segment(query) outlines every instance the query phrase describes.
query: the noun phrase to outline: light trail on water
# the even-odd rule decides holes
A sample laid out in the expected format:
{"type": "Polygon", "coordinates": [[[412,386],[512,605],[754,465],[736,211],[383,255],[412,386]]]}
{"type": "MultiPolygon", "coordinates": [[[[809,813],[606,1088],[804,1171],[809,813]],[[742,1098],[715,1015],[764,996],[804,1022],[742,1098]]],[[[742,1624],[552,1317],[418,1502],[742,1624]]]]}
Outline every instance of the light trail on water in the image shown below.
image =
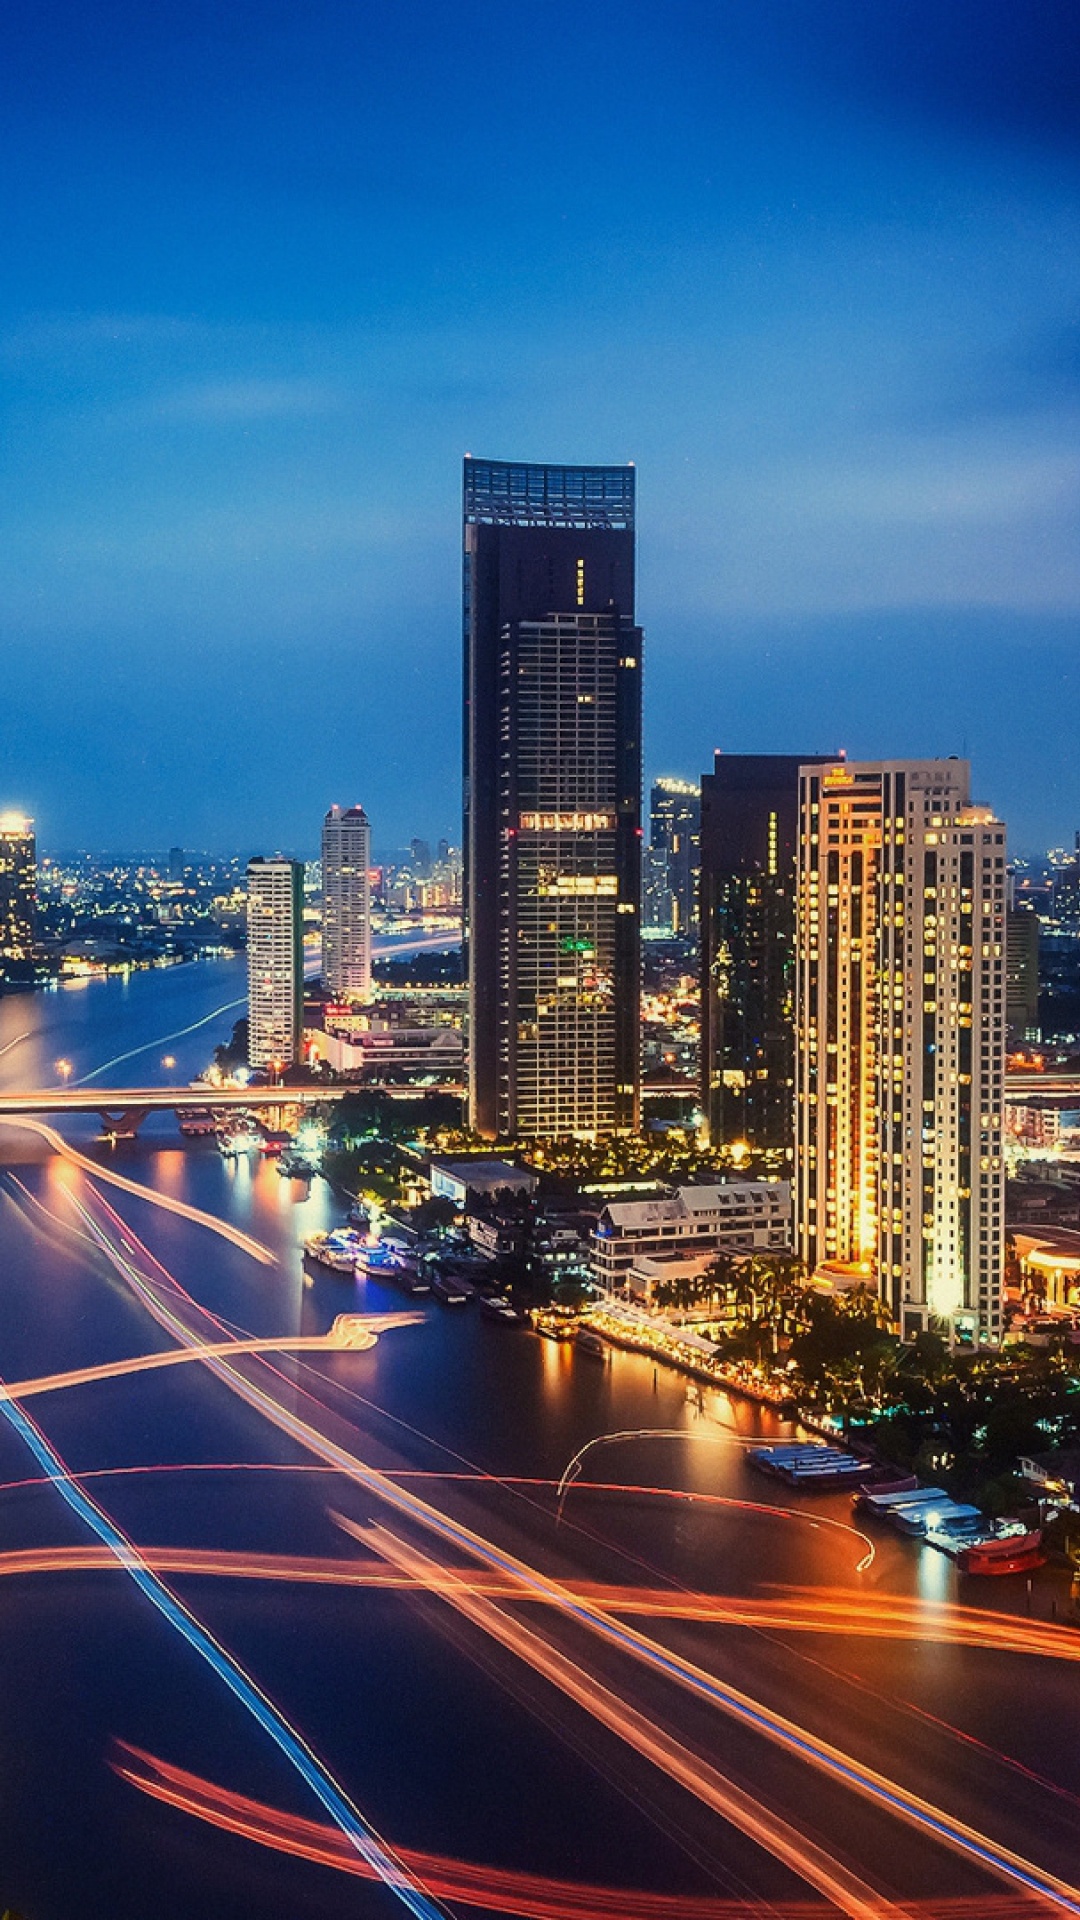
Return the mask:
{"type": "Polygon", "coordinates": [[[256,1239],[215,1216],[166,1194],[158,1192],[115,1172],[76,1150],[54,1127],[26,1116],[3,1116],[0,1123],[32,1131],[45,1140],[60,1157],[102,1182],[108,1184],[216,1234],[263,1264],[278,1264],[276,1255],[256,1239]]]}
{"type": "Polygon", "coordinates": [[[31,1030],[26,1031],[17,1035],[0,1048],[0,1058],[2,1058],[17,1046],[31,1037],[31,1030]]]}
{"type": "MultiPolygon", "coordinates": [[[[246,994],[217,1008],[184,1028],[168,1033],[112,1058],[75,1080],[72,1084],[77,1087],[86,1085],[114,1067],[194,1033],[225,1014],[247,1004],[246,994]]],[[[197,1088],[192,1088],[192,1093],[197,1094],[197,1088]]]]}
{"type": "MultiPolygon", "coordinates": [[[[1052,1904],[1055,1910],[1080,1916],[1080,1891],[879,1774],[617,1620],[610,1612],[554,1581],[402,1487],[315,1428],[224,1358],[207,1358],[206,1367],[309,1453],[428,1533],[516,1583],[521,1600],[546,1596],[565,1618],[781,1746],[800,1759],[1008,1883],[1016,1893],[1052,1904]]],[[[845,1868],[789,1827],[775,1845],[755,1803],[741,1804],[739,1790],[721,1776],[703,1776],[696,1756],[688,1756],[633,1708],[613,1694],[610,1725],[625,1738],[624,1727],[635,1729],[631,1743],[707,1803],[739,1826],[821,1890],[826,1880],[844,1895],[836,1904],[858,1920],[896,1910],[858,1882],[843,1893],[845,1868]]],[[[117,1248],[92,1214],[74,1202],[107,1253],[152,1314],[184,1344],[197,1344],[197,1338],[176,1309],[180,1306],[212,1325],[214,1320],[155,1259],[117,1213],[91,1188],[92,1200],[110,1218],[122,1244],[117,1248]],[[136,1265],[141,1254],[166,1280],[176,1305],[166,1305],[136,1265]]],[[[559,1651],[504,1615],[489,1600],[470,1595],[464,1583],[453,1599],[460,1609],[478,1609],[489,1631],[495,1614],[504,1640],[534,1670],[538,1659],[569,1681],[586,1712],[599,1696],[590,1675],[582,1686],[559,1651]]],[[[390,1534],[381,1541],[384,1552],[427,1558],[390,1534]]]]}
{"type": "MultiPolygon", "coordinates": [[[[592,1438],[572,1457],[556,1485],[557,1507],[560,1518],[567,1493],[578,1482],[584,1460],[590,1452],[600,1447],[620,1443],[662,1440],[704,1445],[741,1447],[760,1446],[760,1440],[730,1433],[704,1434],[677,1428],[641,1428],[615,1431],[592,1438]]],[[[761,1503],[762,1510],[800,1517],[812,1525],[839,1530],[857,1539],[864,1548],[863,1556],[855,1568],[858,1573],[868,1571],[876,1556],[876,1548],[868,1535],[849,1524],[821,1515],[797,1514],[797,1510],[761,1503]]]]}
{"type": "MultiPolygon", "coordinates": [[[[742,1724],[986,1870],[1034,1896],[1051,1899],[1059,1910],[1080,1916],[1080,1891],[861,1763],[589,1603],[404,1488],[292,1412],[223,1359],[207,1359],[207,1367],[291,1438],[424,1531],[519,1582],[521,1599],[547,1593],[565,1617],[742,1724]]],[[[187,1345],[195,1338],[173,1310],[163,1305],[126,1257],[102,1233],[102,1245],[118,1263],[150,1310],[187,1345]]],[[[740,1806],[737,1788],[728,1794],[726,1815],[772,1852],[757,1806],[740,1806]]],[[[121,1234],[130,1254],[136,1247],[156,1265],[161,1266],[102,1197],[95,1196],[121,1234]]],[[[843,1876],[838,1863],[806,1855],[807,1879],[820,1889],[821,1875],[843,1876]]],[[[694,1793],[694,1772],[676,1755],[664,1752],[664,1769],[694,1793]]],[[[852,1905],[837,1904],[857,1920],[874,1910],[859,1903],[864,1894],[856,1889],[852,1905]]],[[[729,1783],[718,1776],[707,1785],[709,1794],[728,1793],[729,1783]]],[[[626,1708],[635,1729],[643,1717],[626,1708]]],[[[488,1601],[467,1601],[496,1613],[488,1601]]],[[[522,1655],[530,1663],[537,1650],[531,1648],[522,1655]]],[[[588,1689],[579,1702],[590,1710],[588,1689]]],[[[618,1731],[619,1716],[612,1714],[612,1729],[618,1731]]],[[[795,1835],[797,1847],[813,1847],[795,1835]]],[[[661,1765],[660,1750],[649,1756],[661,1765]]],[[[203,1314],[188,1294],[190,1308],[203,1314]]],[[[178,1296],[185,1292],[174,1279],[178,1296]]]]}
{"type": "MultiPolygon", "coordinates": [[[[794,1591],[778,1599],[705,1594],[580,1581],[566,1590],[577,1603],[599,1607],[612,1615],[741,1628],[962,1646],[1074,1664],[1080,1662],[1080,1645],[1073,1630],[990,1612],[926,1607],[921,1603],[885,1600],[853,1615],[846,1592],[834,1600],[814,1589],[794,1591]]],[[[387,1591],[413,1589],[416,1580],[372,1562],[232,1550],[177,1547],[139,1547],[140,1555],[156,1572],[295,1584],[310,1584],[387,1591]]],[[[114,1563],[100,1548],[60,1546],[0,1551],[0,1578],[109,1569],[114,1563]]],[[[505,1575],[451,1566],[424,1583],[424,1590],[439,1593],[446,1582],[490,1599],[521,1599],[520,1582],[505,1575]]],[[[142,1468],[79,1472],[80,1484],[96,1477],[115,1478],[142,1468]]],[[[552,1595],[540,1593],[528,1597],[547,1608],[559,1604],[552,1595]]],[[[44,1476],[14,1484],[24,1487],[52,1485],[52,1477],[44,1476]]],[[[1008,1756],[988,1747],[995,1758],[1011,1765],[1008,1756]]],[[[276,1471],[306,1471],[277,1465],[276,1471]]],[[[189,1471],[182,1467],[149,1471],[189,1471]]],[[[958,1730],[940,1722],[954,1737],[958,1730]]]]}
{"type": "MultiPolygon", "coordinates": [[[[454,1902],[496,1909],[510,1920],[749,1920],[746,1901],[718,1897],[656,1894],[625,1888],[607,1888],[472,1864],[446,1857],[403,1848],[400,1855],[437,1892],[454,1902]]],[[[214,1825],[270,1848],[348,1873],[366,1876],[366,1865],[345,1849],[337,1830],[287,1813],[231,1791],[125,1743],[119,1743],[114,1768],[121,1777],[150,1796],[214,1825]]],[[[1031,1903],[1009,1894],[905,1901],[902,1914],[911,1920],[1033,1920],[1031,1903]]],[[[784,1920],[827,1920],[827,1909],[818,1901],[787,1902],[783,1909],[784,1920]]]]}
{"type": "Polygon", "coordinates": [[[168,1350],[0,1385],[0,1399],[22,1400],[103,1381],[112,1380],[219,1357],[267,1353],[318,1352],[329,1354],[370,1350],[382,1331],[421,1323],[423,1317],[415,1311],[401,1311],[378,1315],[347,1315],[352,1324],[348,1333],[319,1335],[253,1337],[168,1350]]]}
{"type": "Polygon", "coordinates": [[[89,1527],[152,1605],[204,1661],[267,1734],[319,1800],[354,1849],[417,1920],[446,1920],[445,1908],[423,1888],[370,1823],[366,1821],[312,1749],[247,1672],[148,1565],[120,1528],[80,1485],[38,1425],[14,1400],[2,1399],[0,1413],[51,1477],[67,1506],[89,1527]]]}

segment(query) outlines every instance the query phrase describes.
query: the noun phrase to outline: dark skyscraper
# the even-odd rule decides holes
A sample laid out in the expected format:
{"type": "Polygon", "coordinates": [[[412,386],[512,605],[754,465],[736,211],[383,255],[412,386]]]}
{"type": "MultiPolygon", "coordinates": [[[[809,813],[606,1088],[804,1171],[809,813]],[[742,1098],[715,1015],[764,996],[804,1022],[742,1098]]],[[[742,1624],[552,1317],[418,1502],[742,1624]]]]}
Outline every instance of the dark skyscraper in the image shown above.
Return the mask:
{"type": "Polygon", "coordinates": [[[464,784],[465,922],[470,988],[470,1124],[488,1137],[600,1135],[636,1126],[639,1097],[641,706],[641,632],[634,624],[634,468],[566,467],[467,460],[464,467],[464,784]]]}
{"type": "Polygon", "coordinates": [[[745,756],[716,753],[713,773],[701,779],[700,921],[702,980],[702,1103],[712,1144],[747,1142],[754,1150],[781,1150],[790,1156],[793,1146],[795,897],[800,765],[810,764],[814,756],[745,756]]]}

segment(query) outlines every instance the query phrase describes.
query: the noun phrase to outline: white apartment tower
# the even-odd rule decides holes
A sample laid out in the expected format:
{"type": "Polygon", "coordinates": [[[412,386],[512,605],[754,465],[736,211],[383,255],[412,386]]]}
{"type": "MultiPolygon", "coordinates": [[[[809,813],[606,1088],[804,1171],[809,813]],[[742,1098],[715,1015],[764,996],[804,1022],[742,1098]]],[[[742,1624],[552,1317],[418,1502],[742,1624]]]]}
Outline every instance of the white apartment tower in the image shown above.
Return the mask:
{"type": "Polygon", "coordinates": [[[251,1067],[279,1067],[293,1064],[301,1058],[303,1034],[303,863],[276,856],[270,859],[252,858],[247,869],[247,934],[249,1039],[248,1056],[251,1067]]]}
{"type": "Polygon", "coordinates": [[[953,760],[817,765],[800,768],[796,1021],[796,1226],[799,1249],[808,1266],[860,1271],[876,1287],[906,1338],[933,1320],[947,1323],[951,1335],[992,1343],[1000,1337],[1004,1248],[1002,1122],[1005,1037],[1005,828],[987,808],[969,805],[970,765],[953,760]]]}
{"type": "Polygon", "coordinates": [[[322,940],[322,974],[324,986],[334,997],[367,1000],[371,994],[370,823],[361,805],[344,810],[334,805],[325,816],[322,832],[323,923],[322,940]]]}

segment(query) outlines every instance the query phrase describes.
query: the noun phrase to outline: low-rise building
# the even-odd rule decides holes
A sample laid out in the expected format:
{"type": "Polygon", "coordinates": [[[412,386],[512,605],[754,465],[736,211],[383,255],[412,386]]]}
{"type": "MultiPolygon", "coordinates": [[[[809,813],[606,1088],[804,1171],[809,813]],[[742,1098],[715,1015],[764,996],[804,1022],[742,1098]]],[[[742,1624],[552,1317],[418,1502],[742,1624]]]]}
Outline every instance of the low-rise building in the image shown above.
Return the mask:
{"type": "Polygon", "coordinates": [[[533,1170],[496,1157],[479,1157],[473,1160],[456,1161],[433,1159],[430,1164],[430,1182],[433,1195],[447,1198],[460,1208],[465,1208],[470,1194],[489,1196],[504,1192],[534,1194],[539,1179],[533,1170]]]}
{"type": "Polygon", "coordinates": [[[1027,1295],[1040,1297],[1047,1307],[1061,1311],[1075,1310],[1080,1300],[1080,1232],[1059,1226],[1010,1227],[1009,1234],[1020,1273],[1022,1291],[1027,1295]]]}
{"type": "Polygon", "coordinates": [[[791,1245],[791,1186],[785,1181],[732,1181],[713,1185],[690,1185],[668,1191],[660,1198],[607,1202],[602,1211],[592,1238],[591,1265],[595,1282],[610,1292],[625,1289],[632,1266],[643,1258],[654,1261],[721,1252],[785,1252],[791,1245]]]}
{"type": "Polygon", "coordinates": [[[441,1026],[437,1027],[400,1027],[344,1033],[316,1030],[309,1037],[314,1054],[347,1078],[370,1079],[404,1075],[411,1078],[433,1076],[461,1080],[464,1069],[464,1044],[461,1030],[441,1026]]]}

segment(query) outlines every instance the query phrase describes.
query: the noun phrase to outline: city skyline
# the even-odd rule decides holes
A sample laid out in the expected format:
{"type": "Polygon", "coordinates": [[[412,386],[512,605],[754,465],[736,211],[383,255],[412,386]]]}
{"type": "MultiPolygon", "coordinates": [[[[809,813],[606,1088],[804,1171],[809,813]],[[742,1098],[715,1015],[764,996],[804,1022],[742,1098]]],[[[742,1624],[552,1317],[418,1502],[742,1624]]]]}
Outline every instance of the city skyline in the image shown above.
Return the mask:
{"type": "Polygon", "coordinates": [[[595,5],[477,31],[467,60],[455,13],[440,4],[373,26],[328,2],[311,29],[278,12],[265,33],[242,10],[229,25],[167,7],[148,20],[121,1],[104,17],[57,6],[12,27],[5,66],[6,288],[0,303],[0,398],[8,418],[0,619],[9,667],[0,736],[0,801],[35,815],[44,844],[301,843],[332,792],[370,794],[390,842],[452,821],[456,788],[456,475],[461,456],[637,462],[649,533],[641,552],[639,614],[651,637],[646,771],[694,774],[713,754],[846,749],[854,756],[965,754],[1028,850],[1071,839],[1080,810],[1070,728],[1080,587],[1075,520],[1076,23],[1058,6],[911,7],[900,16],[835,0],[813,11],[680,5],[662,21],[631,5],[615,38],[595,5]],[[609,171],[608,128],[591,109],[595,72],[607,72],[625,127],[617,198],[589,191],[609,171]],[[473,165],[461,132],[480,114],[505,157],[497,184],[473,165]],[[556,136],[538,173],[516,131],[540,105],[556,136]],[[262,747],[291,747],[296,779],[267,788],[262,747]],[[322,693],[283,708],[281,683],[317,664],[322,693]]]}

